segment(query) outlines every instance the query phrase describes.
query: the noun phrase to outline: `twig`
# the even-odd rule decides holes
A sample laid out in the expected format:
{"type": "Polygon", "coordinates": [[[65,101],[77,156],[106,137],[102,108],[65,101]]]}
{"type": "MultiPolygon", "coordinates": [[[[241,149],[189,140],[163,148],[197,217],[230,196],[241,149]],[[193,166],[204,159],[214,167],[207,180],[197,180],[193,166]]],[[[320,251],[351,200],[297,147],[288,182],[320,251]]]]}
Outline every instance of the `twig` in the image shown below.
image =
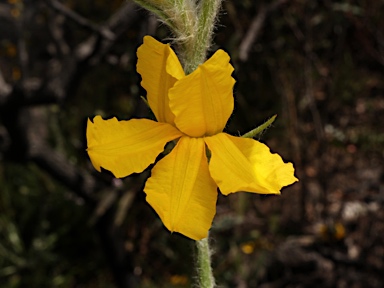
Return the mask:
{"type": "MultiPolygon", "coordinates": [[[[77,45],[74,50],[66,54],[66,48],[62,47],[63,53],[50,61],[49,64],[57,64],[48,66],[46,74],[32,79],[27,77],[23,79],[23,83],[18,92],[19,96],[17,105],[34,105],[56,103],[60,103],[69,95],[68,91],[75,89],[75,84],[80,78],[83,72],[82,68],[96,65],[111,48],[116,42],[119,36],[123,34],[138,18],[137,12],[133,3],[128,2],[121,7],[116,13],[109,18],[105,25],[96,29],[96,33],[94,33],[86,40],[77,45]],[[106,38],[99,33],[99,29],[111,32],[115,37],[106,38]],[[53,66],[61,68],[50,70],[53,66]],[[34,85],[27,85],[33,81],[34,85]]],[[[52,36],[57,44],[66,46],[66,43],[57,43],[65,41],[57,34],[52,36]]],[[[6,98],[0,93],[0,105],[6,98]]],[[[55,0],[53,2],[46,0],[50,3],[60,3],[55,0]]],[[[64,7],[65,12],[71,11],[64,7]]]]}
{"type": "Polygon", "coordinates": [[[65,16],[73,21],[79,25],[92,31],[106,38],[106,39],[113,40],[115,36],[114,33],[105,27],[104,26],[100,26],[92,22],[71,10],[69,9],[58,1],[56,0],[46,0],[47,5],[59,13],[65,16]]]}
{"type": "Polygon", "coordinates": [[[16,20],[17,34],[17,54],[19,62],[19,64],[21,72],[21,80],[24,81],[29,75],[28,62],[29,64],[29,55],[25,38],[25,31],[26,33],[25,24],[25,14],[22,10],[20,18],[16,20]]]}
{"type": "Polygon", "coordinates": [[[248,60],[249,55],[251,48],[253,44],[256,40],[259,35],[261,30],[263,27],[268,14],[277,9],[288,1],[286,0],[278,0],[265,7],[265,6],[260,7],[259,11],[253,19],[251,24],[243,40],[240,45],[239,50],[239,59],[244,62],[248,60]]]}
{"type": "MultiPolygon", "coordinates": [[[[311,56],[307,55],[304,69],[305,73],[305,96],[308,102],[308,105],[312,115],[315,128],[315,130],[318,141],[324,141],[324,130],[322,121],[320,113],[315,101],[314,92],[313,73],[312,69],[311,56]]],[[[309,50],[307,54],[310,54],[309,50]]]]}
{"type": "Polygon", "coordinates": [[[3,77],[1,70],[0,71],[0,105],[4,103],[6,103],[5,102],[10,94],[11,94],[12,90],[12,86],[7,83],[6,82],[3,77]]]}
{"type": "Polygon", "coordinates": [[[95,66],[101,59],[110,49],[114,45],[117,40],[127,29],[133,23],[138,19],[138,13],[135,4],[131,2],[127,2],[120,7],[108,20],[103,26],[106,30],[113,31],[115,37],[112,39],[103,38],[105,39],[100,39],[94,35],[91,36],[87,39],[78,45],[75,50],[75,54],[78,61],[86,61],[88,65],[95,66]]]}
{"type": "Polygon", "coordinates": [[[128,1],[122,5],[108,20],[105,25],[107,28],[114,32],[117,38],[118,37],[124,33],[126,31],[127,27],[131,26],[131,24],[137,21],[139,17],[139,12],[138,8],[136,4],[130,1],[128,1]]]}
{"type": "Polygon", "coordinates": [[[62,55],[68,55],[70,52],[70,47],[66,41],[64,37],[64,31],[63,26],[65,18],[63,15],[58,15],[52,17],[51,25],[49,25],[49,30],[51,33],[52,38],[57,49],[62,55]]]}

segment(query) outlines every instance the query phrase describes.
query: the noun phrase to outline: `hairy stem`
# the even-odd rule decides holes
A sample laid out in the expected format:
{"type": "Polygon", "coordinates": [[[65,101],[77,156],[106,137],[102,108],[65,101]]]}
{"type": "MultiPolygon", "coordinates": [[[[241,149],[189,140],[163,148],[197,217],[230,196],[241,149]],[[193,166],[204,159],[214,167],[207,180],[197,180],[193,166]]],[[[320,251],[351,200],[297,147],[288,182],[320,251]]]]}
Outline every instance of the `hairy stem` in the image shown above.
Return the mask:
{"type": "Polygon", "coordinates": [[[184,67],[186,74],[193,72],[198,66],[206,60],[207,51],[210,47],[214,28],[217,15],[221,5],[222,0],[201,0],[198,7],[198,19],[196,27],[196,32],[194,36],[187,40],[191,43],[187,43],[186,48],[182,56],[184,67]]]}
{"type": "Polygon", "coordinates": [[[211,288],[215,287],[215,281],[212,273],[211,262],[211,252],[209,246],[209,242],[208,237],[198,241],[196,241],[197,252],[196,255],[197,258],[196,261],[199,284],[199,288],[211,288]]]}
{"type": "MultiPolygon", "coordinates": [[[[133,0],[138,4],[155,14],[166,24],[167,24],[176,38],[174,40],[178,46],[178,56],[181,61],[186,74],[190,74],[201,64],[206,60],[207,52],[210,47],[216,19],[222,0],[202,0],[198,1],[194,0],[133,0]]],[[[197,252],[196,259],[197,271],[200,288],[211,288],[215,287],[215,281],[212,273],[211,262],[211,253],[209,246],[208,237],[196,242],[197,252]]]]}
{"type": "Polygon", "coordinates": [[[274,115],[264,123],[259,126],[256,128],[248,132],[241,136],[241,137],[246,138],[253,138],[262,133],[272,125],[272,124],[275,120],[277,116],[278,115],[274,115]]]}

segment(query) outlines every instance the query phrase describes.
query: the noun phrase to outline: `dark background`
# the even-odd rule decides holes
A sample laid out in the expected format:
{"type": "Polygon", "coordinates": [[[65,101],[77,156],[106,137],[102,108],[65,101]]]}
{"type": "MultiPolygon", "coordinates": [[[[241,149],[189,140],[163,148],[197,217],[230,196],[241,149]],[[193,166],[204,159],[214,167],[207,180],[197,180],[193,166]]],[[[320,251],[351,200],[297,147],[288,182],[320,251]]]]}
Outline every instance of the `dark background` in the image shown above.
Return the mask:
{"type": "MultiPolygon", "coordinates": [[[[211,233],[215,276],[221,287],[384,287],[384,173],[383,169],[384,133],[384,1],[352,0],[326,1],[245,1],[228,0],[224,2],[211,52],[221,47],[230,53],[235,70],[235,110],[227,126],[228,133],[238,135],[253,129],[274,114],[278,114],[277,121],[260,139],[286,160],[294,163],[299,182],[283,190],[281,196],[268,196],[242,193],[219,197],[216,216],[211,233]]],[[[169,37],[169,31],[146,12],[129,2],[118,0],[64,0],[0,0],[0,287],[190,287],[194,284],[193,241],[167,231],[146,201],[142,189],[150,171],[116,180],[106,171],[99,173],[93,169],[86,154],[85,129],[87,118],[96,115],[126,119],[150,116],[148,109],[139,96],[145,93],[139,86],[140,79],[135,70],[137,49],[144,35],[155,35],[159,41],[169,37]]]]}

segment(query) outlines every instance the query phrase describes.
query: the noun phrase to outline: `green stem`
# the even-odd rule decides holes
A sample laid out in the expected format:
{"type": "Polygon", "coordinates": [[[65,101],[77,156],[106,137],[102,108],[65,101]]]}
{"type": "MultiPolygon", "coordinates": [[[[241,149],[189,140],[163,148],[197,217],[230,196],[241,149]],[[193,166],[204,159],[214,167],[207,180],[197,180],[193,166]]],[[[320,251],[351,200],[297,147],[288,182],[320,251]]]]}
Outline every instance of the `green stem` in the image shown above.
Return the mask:
{"type": "Polygon", "coordinates": [[[199,3],[198,20],[195,35],[191,35],[187,40],[188,43],[185,43],[183,51],[184,69],[187,75],[192,72],[201,64],[206,60],[207,51],[210,47],[214,28],[217,15],[221,5],[222,0],[201,0],[199,3]]]}
{"type": "Polygon", "coordinates": [[[266,129],[270,127],[275,120],[277,116],[278,115],[274,115],[264,123],[256,128],[252,130],[241,136],[241,137],[246,138],[253,138],[265,131],[266,129]]]}
{"type": "MultiPolygon", "coordinates": [[[[184,46],[185,48],[183,52],[184,68],[186,74],[192,73],[196,68],[206,60],[207,51],[211,45],[212,35],[218,11],[219,11],[222,0],[201,0],[199,3],[199,7],[197,29],[197,34],[190,38],[190,43],[184,46]]],[[[213,288],[216,286],[212,271],[211,262],[211,252],[209,246],[209,235],[208,237],[196,242],[197,252],[197,258],[196,260],[197,270],[200,288],[213,288]]]]}
{"type": "MultiPolygon", "coordinates": [[[[179,43],[179,57],[182,61],[184,70],[186,74],[190,74],[201,64],[206,60],[207,51],[210,47],[216,18],[221,5],[222,0],[134,0],[134,1],[155,14],[169,26],[176,37],[175,41],[179,43]]],[[[212,273],[211,262],[211,255],[208,237],[196,242],[197,252],[196,264],[199,282],[201,288],[211,288],[215,287],[215,281],[212,273]]]]}
{"type": "Polygon", "coordinates": [[[200,288],[211,288],[215,287],[215,282],[212,271],[211,264],[211,252],[209,246],[209,242],[208,237],[203,239],[202,240],[196,241],[197,253],[197,258],[196,260],[198,277],[200,288]]]}

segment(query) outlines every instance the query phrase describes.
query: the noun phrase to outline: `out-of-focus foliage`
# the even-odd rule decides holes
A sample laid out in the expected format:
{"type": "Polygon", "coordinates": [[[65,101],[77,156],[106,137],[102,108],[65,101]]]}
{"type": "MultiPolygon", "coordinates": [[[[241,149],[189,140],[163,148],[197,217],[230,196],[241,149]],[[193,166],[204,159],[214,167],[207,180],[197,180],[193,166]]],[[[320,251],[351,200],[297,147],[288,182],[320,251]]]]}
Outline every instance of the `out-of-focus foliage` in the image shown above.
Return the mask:
{"type": "Polygon", "coordinates": [[[109,274],[106,267],[101,249],[94,231],[87,222],[91,211],[84,206],[81,200],[75,198],[59,185],[51,180],[49,176],[32,165],[7,164],[1,171],[0,181],[1,185],[0,204],[1,209],[0,224],[0,276],[2,280],[2,287],[74,287],[78,283],[86,282],[89,287],[113,287],[109,274]],[[95,269],[100,271],[95,275],[95,269]]]}
{"type": "MultiPolygon", "coordinates": [[[[282,196],[233,195],[219,198],[212,234],[214,274],[221,287],[383,287],[384,216],[382,207],[384,203],[384,131],[382,125],[384,121],[384,2],[359,0],[321,1],[232,1],[224,2],[213,49],[220,47],[226,49],[232,57],[237,83],[235,89],[236,110],[226,129],[233,134],[244,134],[277,112],[278,118],[261,139],[286,159],[295,162],[299,183],[283,191],[282,196]],[[245,59],[241,57],[247,35],[256,34],[245,59]],[[252,25],[258,19],[262,24],[260,31],[252,30],[252,25]]],[[[141,188],[145,175],[114,181],[96,194],[97,204],[91,205],[34,163],[27,161],[14,161],[2,153],[0,167],[0,287],[115,287],[114,267],[103,244],[98,221],[111,212],[118,219],[118,241],[124,249],[120,253],[127,263],[127,270],[140,280],[138,287],[191,287],[193,280],[193,243],[178,235],[170,235],[146,203],[141,188]],[[115,187],[122,187],[117,192],[107,193],[115,187]]],[[[156,27],[151,19],[137,9],[141,16],[91,69],[84,67],[77,76],[78,80],[63,102],[38,106],[49,124],[48,138],[50,147],[64,155],[72,164],[85,169],[95,177],[111,181],[108,172],[96,173],[91,166],[85,151],[85,124],[87,118],[99,113],[107,118],[115,114],[120,119],[147,116],[150,112],[139,96],[146,94],[139,86],[140,79],[135,70],[136,60],[135,52],[144,34],[155,33],[160,40],[170,35],[164,26],[156,27]]],[[[20,38],[24,39],[29,55],[29,77],[40,77],[58,65],[53,56],[58,48],[52,40],[49,23],[57,16],[69,48],[88,38],[90,31],[47,7],[42,1],[33,6],[26,0],[0,2],[0,11],[11,11],[8,15],[0,12],[0,70],[7,84],[16,86],[24,76],[20,61],[20,38]],[[31,25],[20,30],[10,23],[22,14],[27,12],[31,25]]],[[[101,24],[120,8],[123,1],[82,1],[62,1],[69,8],[96,24],[101,24]]]]}

